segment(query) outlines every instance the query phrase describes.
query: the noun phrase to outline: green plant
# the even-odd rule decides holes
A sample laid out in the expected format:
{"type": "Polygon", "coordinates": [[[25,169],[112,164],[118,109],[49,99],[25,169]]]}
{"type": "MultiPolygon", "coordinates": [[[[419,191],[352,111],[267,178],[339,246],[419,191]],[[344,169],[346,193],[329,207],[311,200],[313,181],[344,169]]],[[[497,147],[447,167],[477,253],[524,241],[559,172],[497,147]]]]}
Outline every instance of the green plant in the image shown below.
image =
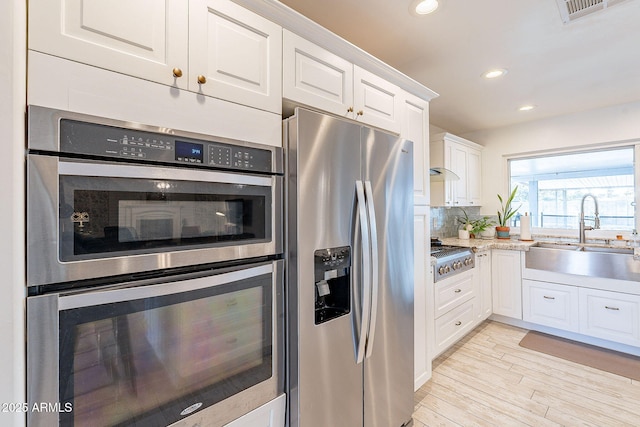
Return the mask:
{"type": "Polygon", "coordinates": [[[458,217],[456,218],[458,222],[462,225],[462,230],[466,230],[471,232],[473,230],[473,226],[472,221],[464,209],[460,209],[462,212],[464,216],[462,217],[458,217]]]}
{"type": "Polygon", "coordinates": [[[506,227],[510,218],[514,216],[517,212],[521,205],[517,208],[513,209],[511,205],[516,194],[518,187],[519,186],[515,186],[505,203],[502,197],[499,193],[497,196],[501,204],[501,210],[497,210],[498,220],[498,224],[502,227],[506,227]]]}
{"type": "Polygon", "coordinates": [[[496,223],[487,216],[484,216],[484,217],[474,220],[471,221],[472,228],[471,233],[472,233],[477,236],[483,231],[492,226],[496,223]]]}

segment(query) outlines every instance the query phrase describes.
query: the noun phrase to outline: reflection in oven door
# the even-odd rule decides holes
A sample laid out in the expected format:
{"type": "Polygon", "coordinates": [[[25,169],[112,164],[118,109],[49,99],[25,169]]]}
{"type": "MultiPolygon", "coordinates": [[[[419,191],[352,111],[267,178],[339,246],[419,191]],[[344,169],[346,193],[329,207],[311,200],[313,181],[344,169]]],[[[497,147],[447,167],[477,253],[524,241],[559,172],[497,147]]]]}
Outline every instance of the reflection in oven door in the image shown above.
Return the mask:
{"type": "Polygon", "coordinates": [[[206,419],[213,425],[222,425],[275,398],[282,390],[282,260],[218,274],[211,272],[172,278],[161,284],[132,283],[115,288],[33,297],[28,299],[28,387],[29,401],[61,402],[74,410],[57,414],[31,414],[30,425],[168,425],[196,411],[209,411],[206,419]]]}

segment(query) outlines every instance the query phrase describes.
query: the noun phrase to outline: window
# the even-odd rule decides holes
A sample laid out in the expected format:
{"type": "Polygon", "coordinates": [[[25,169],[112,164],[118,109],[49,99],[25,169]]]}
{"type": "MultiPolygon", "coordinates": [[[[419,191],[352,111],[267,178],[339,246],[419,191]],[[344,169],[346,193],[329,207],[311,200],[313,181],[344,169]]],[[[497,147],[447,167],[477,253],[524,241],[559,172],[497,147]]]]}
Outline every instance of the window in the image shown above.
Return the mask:
{"type": "MultiPolygon", "coordinates": [[[[514,219],[517,226],[520,214],[530,212],[533,227],[557,229],[578,229],[583,197],[588,194],[595,196],[599,208],[600,228],[606,230],[631,230],[635,228],[634,176],[634,147],[622,147],[620,148],[513,159],[509,160],[510,181],[511,189],[518,185],[518,192],[514,202],[515,206],[522,205],[514,219]]],[[[587,225],[592,225],[595,209],[593,199],[589,197],[584,200],[584,212],[587,225]]]]}

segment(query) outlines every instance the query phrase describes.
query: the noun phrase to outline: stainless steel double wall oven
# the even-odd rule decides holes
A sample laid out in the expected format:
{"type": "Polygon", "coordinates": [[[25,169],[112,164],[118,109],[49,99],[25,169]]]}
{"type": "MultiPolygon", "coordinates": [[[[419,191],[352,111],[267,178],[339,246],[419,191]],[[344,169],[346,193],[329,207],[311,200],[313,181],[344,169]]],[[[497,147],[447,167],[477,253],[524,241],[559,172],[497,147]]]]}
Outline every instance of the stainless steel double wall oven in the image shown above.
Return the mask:
{"type": "Polygon", "coordinates": [[[174,130],[31,106],[28,111],[27,198],[27,352],[29,401],[59,404],[61,411],[29,414],[29,425],[168,425],[199,411],[207,411],[207,421],[220,426],[276,398],[283,390],[283,263],[282,190],[283,154],[281,148],[229,140],[174,130]]]}

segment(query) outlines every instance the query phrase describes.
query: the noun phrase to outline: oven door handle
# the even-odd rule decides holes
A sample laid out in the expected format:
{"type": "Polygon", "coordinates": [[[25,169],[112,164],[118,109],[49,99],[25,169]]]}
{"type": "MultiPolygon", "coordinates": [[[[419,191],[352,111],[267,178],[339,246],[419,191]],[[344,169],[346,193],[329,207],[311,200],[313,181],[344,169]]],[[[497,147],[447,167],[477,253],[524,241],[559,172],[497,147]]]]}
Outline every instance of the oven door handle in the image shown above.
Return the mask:
{"type": "Polygon", "coordinates": [[[362,181],[357,180],[356,183],[356,196],[357,202],[356,207],[358,214],[360,227],[361,241],[360,249],[362,270],[361,280],[362,296],[361,302],[362,312],[362,317],[360,323],[359,332],[357,337],[356,356],[356,363],[361,364],[364,360],[366,350],[367,334],[369,327],[371,308],[371,279],[370,275],[371,269],[371,256],[369,223],[367,218],[366,201],[364,189],[362,181]]]}
{"type": "Polygon", "coordinates": [[[372,186],[370,181],[366,181],[364,185],[368,214],[371,243],[371,250],[370,254],[371,264],[371,287],[372,289],[369,328],[367,336],[366,358],[370,357],[372,353],[376,329],[379,293],[379,279],[378,256],[378,244],[377,227],[372,186]]]}
{"type": "Polygon", "coordinates": [[[83,161],[79,162],[60,160],[58,164],[58,174],[63,175],[104,177],[111,178],[138,178],[142,179],[207,182],[227,184],[237,184],[261,186],[267,187],[272,185],[274,177],[221,172],[191,168],[166,168],[162,167],[122,164],[90,162],[83,161]]]}

